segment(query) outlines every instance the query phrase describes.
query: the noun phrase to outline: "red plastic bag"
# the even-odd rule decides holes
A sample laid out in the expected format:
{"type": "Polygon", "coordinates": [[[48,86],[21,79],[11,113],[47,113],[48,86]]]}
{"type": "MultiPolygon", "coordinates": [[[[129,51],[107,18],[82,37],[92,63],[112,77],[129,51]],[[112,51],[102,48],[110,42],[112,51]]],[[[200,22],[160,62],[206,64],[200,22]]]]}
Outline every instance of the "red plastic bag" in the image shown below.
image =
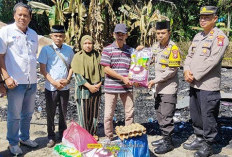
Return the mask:
{"type": "Polygon", "coordinates": [[[97,142],[92,135],[88,133],[88,131],[83,128],[76,123],[77,122],[72,121],[70,126],[64,131],[62,141],[63,144],[69,147],[73,147],[77,149],[78,151],[82,152],[89,149],[88,148],[87,145],[89,144],[93,144],[97,143],[97,142]]]}

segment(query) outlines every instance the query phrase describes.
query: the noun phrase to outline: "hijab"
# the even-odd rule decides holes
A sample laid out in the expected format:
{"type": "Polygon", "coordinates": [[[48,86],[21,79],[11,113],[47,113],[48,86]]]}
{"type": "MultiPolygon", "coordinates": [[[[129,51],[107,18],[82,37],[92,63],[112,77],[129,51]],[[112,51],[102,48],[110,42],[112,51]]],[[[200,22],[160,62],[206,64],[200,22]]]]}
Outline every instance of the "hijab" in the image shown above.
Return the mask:
{"type": "Polygon", "coordinates": [[[89,83],[93,84],[96,83],[100,82],[102,77],[104,77],[103,69],[101,65],[100,64],[101,55],[97,51],[93,50],[90,52],[85,52],[83,48],[84,43],[87,39],[93,43],[93,40],[91,36],[87,35],[86,35],[82,37],[81,42],[81,48],[82,50],[75,54],[73,59],[71,65],[73,72],[81,75],[86,79],[90,81],[89,83]]]}

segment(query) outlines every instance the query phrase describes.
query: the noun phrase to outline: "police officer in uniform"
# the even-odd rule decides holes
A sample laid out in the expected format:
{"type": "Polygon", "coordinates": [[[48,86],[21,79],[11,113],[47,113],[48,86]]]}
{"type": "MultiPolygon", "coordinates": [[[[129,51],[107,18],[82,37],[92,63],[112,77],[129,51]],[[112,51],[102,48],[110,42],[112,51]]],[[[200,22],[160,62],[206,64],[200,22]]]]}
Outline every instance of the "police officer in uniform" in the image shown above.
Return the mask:
{"type": "Polygon", "coordinates": [[[210,156],[213,152],[212,147],[212,143],[214,139],[217,134],[217,122],[216,120],[218,115],[220,102],[220,92],[221,70],[221,62],[226,49],[229,43],[229,41],[225,34],[219,29],[215,25],[218,18],[216,14],[218,9],[214,6],[205,6],[200,9],[200,25],[203,29],[203,32],[196,34],[189,49],[188,54],[184,63],[184,73],[185,79],[190,85],[190,113],[193,124],[194,132],[196,136],[195,140],[191,143],[186,143],[182,146],[188,150],[197,150],[194,154],[195,157],[206,157],[210,156]]]}
{"type": "Polygon", "coordinates": [[[156,35],[158,42],[151,47],[155,57],[155,79],[150,81],[148,84],[148,89],[155,85],[155,92],[156,90],[155,99],[155,106],[157,118],[162,134],[163,138],[157,141],[151,142],[152,146],[156,146],[155,153],[159,154],[163,154],[168,152],[174,149],[172,141],[171,135],[174,129],[174,125],[173,118],[176,107],[177,99],[178,77],[177,73],[180,65],[181,58],[179,49],[174,42],[169,39],[171,34],[170,29],[170,21],[156,22],[156,35]]]}

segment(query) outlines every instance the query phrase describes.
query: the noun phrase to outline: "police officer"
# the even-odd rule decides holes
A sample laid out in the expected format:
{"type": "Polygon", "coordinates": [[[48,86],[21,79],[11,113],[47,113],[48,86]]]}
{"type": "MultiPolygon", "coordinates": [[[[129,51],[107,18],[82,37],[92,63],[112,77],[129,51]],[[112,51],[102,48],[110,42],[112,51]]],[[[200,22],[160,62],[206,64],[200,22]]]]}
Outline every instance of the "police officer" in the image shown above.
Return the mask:
{"type": "Polygon", "coordinates": [[[174,42],[169,39],[171,34],[170,29],[170,21],[156,22],[156,36],[159,43],[152,46],[152,51],[154,52],[155,58],[155,79],[150,81],[148,84],[148,89],[155,85],[156,92],[155,101],[155,106],[157,118],[162,134],[163,138],[157,141],[151,142],[152,146],[157,146],[155,153],[159,154],[163,154],[168,152],[174,149],[172,141],[171,135],[174,129],[174,125],[173,118],[176,106],[177,100],[178,77],[177,73],[180,65],[180,59],[181,61],[180,53],[179,49],[174,42]]]}
{"type": "Polygon", "coordinates": [[[217,134],[217,124],[216,119],[218,115],[220,102],[220,92],[221,70],[221,62],[224,54],[229,42],[225,34],[219,29],[215,25],[218,18],[216,14],[218,9],[214,6],[205,6],[200,8],[200,25],[203,29],[203,32],[196,34],[189,49],[184,65],[184,75],[185,79],[190,85],[190,113],[193,124],[194,132],[196,136],[195,140],[191,143],[182,145],[184,148],[190,150],[197,150],[194,154],[195,157],[208,157],[213,153],[212,148],[212,143],[214,139],[217,134]]]}

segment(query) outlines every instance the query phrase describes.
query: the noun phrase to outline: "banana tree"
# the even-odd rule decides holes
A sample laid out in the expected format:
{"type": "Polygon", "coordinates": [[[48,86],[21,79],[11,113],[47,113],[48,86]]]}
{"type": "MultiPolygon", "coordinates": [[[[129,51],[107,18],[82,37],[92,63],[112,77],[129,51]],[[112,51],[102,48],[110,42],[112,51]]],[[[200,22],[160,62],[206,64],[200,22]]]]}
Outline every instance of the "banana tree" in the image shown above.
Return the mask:
{"type": "Polygon", "coordinates": [[[126,4],[122,5],[119,10],[124,14],[121,17],[120,21],[125,23],[131,27],[131,31],[133,31],[135,29],[139,28],[140,32],[140,44],[145,45],[150,45],[153,43],[154,37],[154,26],[157,21],[166,20],[170,20],[166,17],[161,15],[159,11],[157,10],[153,10],[152,6],[152,0],[150,0],[147,4],[141,5],[139,6],[143,6],[140,8],[135,4],[132,2],[130,6],[126,4]]]}
{"type": "Polygon", "coordinates": [[[55,4],[53,6],[49,6],[45,4],[33,1],[29,1],[28,3],[32,8],[34,13],[39,14],[46,12],[49,18],[49,23],[50,27],[55,24],[60,24],[64,25],[67,24],[68,26],[66,32],[66,43],[73,45],[74,44],[70,42],[77,41],[79,41],[84,29],[84,18],[86,15],[86,10],[81,0],[53,0],[51,1],[55,4]]]}
{"type": "Polygon", "coordinates": [[[107,42],[110,36],[110,28],[112,28],[112,26],[116,24],[117,20],[115,13],[112,7],[114,1],[104,0],[91,0],[90,2],[86,27],[87,27],[86,32],[91,35],[94,39],[95,43],[94,46],[96,50],[100,51],[105,43],[107,42]]]}

